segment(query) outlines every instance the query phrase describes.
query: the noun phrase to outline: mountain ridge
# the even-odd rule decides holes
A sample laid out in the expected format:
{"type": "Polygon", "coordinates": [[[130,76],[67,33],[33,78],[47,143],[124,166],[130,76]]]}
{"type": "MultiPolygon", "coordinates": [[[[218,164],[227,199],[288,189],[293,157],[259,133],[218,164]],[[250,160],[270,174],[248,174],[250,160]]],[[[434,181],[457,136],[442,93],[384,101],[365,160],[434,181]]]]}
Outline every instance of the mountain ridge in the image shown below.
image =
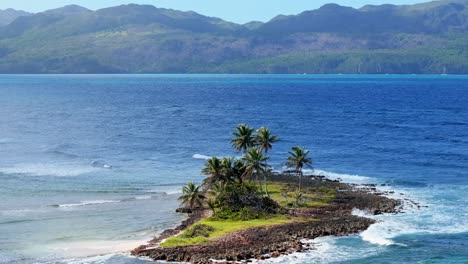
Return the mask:
{"type": "Polygon", "coordinates": [[[20,16],[0,28],[0,73],[217,73],[440,73],[468,73],[468,55],[464,47],[468,42],[468,0],[430,2],[414,5],[368,5],[357,9],[333,4],[327,4],[316,10],[305,11],[296,15],[278,16],[267,22],[252,22],[244,24],[237,24],[214,17],[205,16],[192,11],[181,11],[134,4],[116,6],[93,11],[77,5],[71,5],[34,14],[20,16]]]}
{"type": "Polygon", "coordinates": [[[22,16],[28,16],[33,14],[20,10],[13,9],[11,8],[7,8],[9,9],[1,10],[0,8],[0,27],[3,26],[8,25],[19,17],[22,16]]]}

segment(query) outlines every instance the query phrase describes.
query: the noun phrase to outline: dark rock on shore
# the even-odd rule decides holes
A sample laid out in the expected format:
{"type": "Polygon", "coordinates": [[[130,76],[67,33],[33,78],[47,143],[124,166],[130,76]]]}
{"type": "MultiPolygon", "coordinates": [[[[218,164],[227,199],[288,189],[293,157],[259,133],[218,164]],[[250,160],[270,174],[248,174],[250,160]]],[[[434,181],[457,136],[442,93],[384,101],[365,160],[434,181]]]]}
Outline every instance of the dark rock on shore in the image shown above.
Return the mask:
{"type": "MultiPolygon", "coordinates": [[[[322,187],[338,189],[350,189],[353,187],[349,184],[341,183],[341,182],[328,179],[327,180],[324,176],[308,175],[303,176],[302,188],[315,187],[322,187]]],[[[277,174],[270,175],[269,179],[272,181],[287,183],[296,184],[298,183],[298,177],[289,174],[281,173],[275,173],[277,174]]]]}
{"type": "Polygon", "coordinates": [[[191,214],[193,213],[193,210],[189,208],[180,208],[176,209],[177,214],[178,213],[191,214]]]}

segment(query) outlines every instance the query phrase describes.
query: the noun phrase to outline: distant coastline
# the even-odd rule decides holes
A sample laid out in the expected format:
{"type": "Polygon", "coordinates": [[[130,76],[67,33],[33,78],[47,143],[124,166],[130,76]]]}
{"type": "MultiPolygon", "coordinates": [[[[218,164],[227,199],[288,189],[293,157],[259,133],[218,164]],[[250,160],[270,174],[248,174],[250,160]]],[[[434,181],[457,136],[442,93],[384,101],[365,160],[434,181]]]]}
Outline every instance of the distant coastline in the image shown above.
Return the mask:
{"type": "Polygon", "coordinates": [[[279,15],[270,21],[239,24],[195,13],[135,4],[117,6],[93,11],[75,4],[35,14],[12,10],[0,10],[0,73],[212,73],[333,74],[468,74],[468,54],[466,50],[468,26],[466,20],[467,1],[447,0],[411,5],[368,5],[358,9],[334,4],[327,4],[318,9],[306,11],[296,15],[286,16],[279,15]]]}

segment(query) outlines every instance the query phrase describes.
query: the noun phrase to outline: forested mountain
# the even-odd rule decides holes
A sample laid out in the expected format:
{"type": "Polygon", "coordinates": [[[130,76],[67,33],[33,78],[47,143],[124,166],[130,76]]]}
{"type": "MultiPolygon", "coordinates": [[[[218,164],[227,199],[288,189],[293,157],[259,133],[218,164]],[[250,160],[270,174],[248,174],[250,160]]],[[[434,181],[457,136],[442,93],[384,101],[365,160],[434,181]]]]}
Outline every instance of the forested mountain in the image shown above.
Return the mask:
{"type": "Polygon", "coordinates": [[[4,26],[7,25],[12,22],[16,19],[21,16],[26,16],[31,15],[30,13],[22,11],[11,9],[7,9],[5,10],[0,10],[0,26],[4,26]]]}
{"type": "Polygon", "coordinates": [[[451,73],[455,74],[468,73],[468,0],[452,0],[413,5],[397,6],[393,5],[367,6],[357,9],[329,4],[318,9],[291,16],[278,16],[266,23],[256,22],[241,25],[194,13],[158,8],[147,5],[126,5],[92,11],[78,6],[70,6],[31,15],[25,12],[8,22],[7,15],[0,11],[0,70],[3,73],[256,73],[451,73]]]}

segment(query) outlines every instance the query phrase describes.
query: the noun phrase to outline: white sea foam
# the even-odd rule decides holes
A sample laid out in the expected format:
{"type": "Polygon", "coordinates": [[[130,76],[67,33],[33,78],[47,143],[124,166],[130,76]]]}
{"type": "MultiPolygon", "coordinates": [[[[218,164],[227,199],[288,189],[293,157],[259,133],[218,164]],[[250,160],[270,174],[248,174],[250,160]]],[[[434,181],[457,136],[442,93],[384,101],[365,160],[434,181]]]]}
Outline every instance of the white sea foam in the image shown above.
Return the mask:
{"type": "MultiPolygon", "coordinates": [[[[313,240],[303,240],[303,242],[313,244],[312,250],[305,252],[295,253],[277,258],[270,259],[263,261],[259,261],[255,260],[254,263],[283,263],[306,264],[322,264],[339,262],[354,259],[364,258],[373,255],[378,254],[379,250],[371,247],[359,247],[347,245],[340,245],[336,237],[321,237],[313,240]]],[[[356,239],[353,237],[348,237],[345,239],[356,239]]]]}
{"type": "Polygon", "coordinates": [[[167,195],[171,195],[178,194],[182,193],[182,187],[178,187],[180,188],[172,189],[154,189],[146,191],[148,193],[159,193],[167,195]]]}
{"type": "Polygon", "coordinates": [[[163,191],[165,194],[170,195],[178,194],[182,193],[182,190],[180,189],[174,189],[172,190],[167,190],[163,191]]]}
{"type": "Polygon", "coordinates": [[[361,209],[354,208],[352,211],[352,215],[363,217],[367,217],[372,216],[370,213],[370,212],[363,210],[359,210],[361,209]]]}
{"type": "MultiPolygon", "coordinates": [[[[116,262],[120,263],[120,261],[124,261],[121,263],[133,263],[133,261],[128,262],[129,260],[127,259],[136,259],[144,261],[150,263],[155,263],[153,262],[155,261],[148,257],[137,257],[132,255],[128,253],[111,253],[113,254],[109,254],[97,256],[81,258],[70,259],[66,260],[66,264],[100,264],[111,263],[115,262],[113,258],[116,258],[116,262]]],[[[160,263],[165,263],[163,262],[157,262],[160,263]]]]}
{"type": "Polygon", "coordinates": [[[111,169],[114,167],[110,165],[100,161],[94,161],[90,163],[93,165],[91,166],[101,168],[111,169]]]}
{"type": "Polygon", "coordinates": [[[148,200],[153,198],[153,196],[149,195],[145,195],[141,196],[136,196],[135,199],[138,200],[148,200]]]}
{"type": "Polygon", "coordinates": [[[79,203],[65,204],[56,205],[56,207],[64,208],[73,207],[83,206],[96,205],[114,203],[118,203],[122,201],[116,200],[96,200],[94,201],[83,201],[79,203]]]}
{"type": "Polygon", "coordinates": [[[387,220],[388,221],[380,222],[376,223],[370,226],[367,230],[363,231],[360,235],[363,240],[368,242],[374,244],[381,246],[398,245],[403,245],[396,243],[391,239],[399,235],[403,232],[411,232],[405,225],[399,222],[395,221],[391,221],[387,220]]]}
{"type": "Polygon", "coordinates": [[[212,158],[212,157],[206,155],[200,154],[194,154],[192,157],[192,158],[197,159],[208,160],[212,158]]]}
{"type": "MultiPolygon", "coordinates": [[[[376,182],[375,178],[365,176],[349,174],[336,173],[323,170],[319,169],[303,169],[303,173],[306,175],[310,175],[323,176],[328,179],[333,180],[339,180],[348,183],[362,184],[366,183],[367,184],[376,182]]],[[[283,171],[288,169],[287,167],[283,167],[282,169],[283,171]]],[[[276,172],[280,172],[282,171],[278,171],[276,172]]]]}
{"type": "MultiPolygon", "coordinates": [[[[208,160],[210,159],[214,156],[209,156],[201,154],[195,154],[191,157],[195,159],[208,160]]],[[[221,159],[225,157],[226,156],[217,156],[217,158],[221,159]]],[[[242,157],[240,156],[235,156],[236,159],[240,159],[242,157]]]]}
{"type": "Polygon", "coordinates": [[[68,258],[67,263],[81,264],[90,263],[104,263],[114,256],[118,253],[124,253],[145,243],[148,239],[144,240],[104,240],[82,241],[58,243],[48,245],[48,251],[55,252],[55,254],[68,258]]]}
{"type": "MultiPolygon", "coordinates": [[[[455,186],[448,188],[444,186],[440,188],[423,188],[419,189],[413,188],[406,190],[395,190],[396,192],[390,196],[393,198],[403,199],[405,213],[393,215],[384,215],[374,216],[359,210],[353,210],[353,214],[374,219],[379,221],[360,234],[361,238],[367,242],[381,246],[396,245],[404,246],[398,242],[396,244],[395,239],[404,235],[433,234],[455,234],[468,232],[468,210],[466,206],[460,206],[460,200],[451,200],[447,197],[459,196],[462,195],[463,187],[455,186]],[[436,199],[435,197],[441,197],[436,199]]],[[[382,187],[378,185],[377,189],[383,191],[391,190],[389,186],[382,187]]]]}
{"type": "Polygon", "coordinates": [[[324,176],[329,179],[332,180],[340,180],[347,183],[371,183],[375,182],[375,178],[364,176],[348,174],[343,174],[330,172],[323,170],[318,169],[314,169],[312,170],[304,170],[305,175],[306,174],[312,174],[320,176],[324,176]]]}
{"type": "Polygon", "coordinates": [[[23,164],[16,164],[12,166],[6,167],[0,167],[0,173],[9,174],[18,174],[32,176],[48,176],[69,177],[92,173],[97,171],[100,169],[95,167],[89,166],[78,165],[64,164],[36,163],[25,163],[23,164]]]}
{"type": "Polygon", "coordinates": [[[96,256],[79,259],[71,259],[65,261],[69,264],[103,264],[110,260],[113,257],[117,255],[115,254],[108,254],[106,255],[96,256]]]}
{"type": "Polygon", "coordinates": [[[352,214],[358,216],[369,218],[376,220],[377,222],[369,227],[368,229],[360,233],[360,236],[362,240],[375,245],[382,246],[388,246],[393,245],[406,246],[403,244],[394,242],[393,239],[401,235],[408,234],[417,233],[418,229],[414,225],[414,221],[403,221],[398,217],[407,217],[411,212],[407,212],[403,215],[380,215],[376,216],[371,214],[370,212],[357,209],[353,209],[352,214]]]}

